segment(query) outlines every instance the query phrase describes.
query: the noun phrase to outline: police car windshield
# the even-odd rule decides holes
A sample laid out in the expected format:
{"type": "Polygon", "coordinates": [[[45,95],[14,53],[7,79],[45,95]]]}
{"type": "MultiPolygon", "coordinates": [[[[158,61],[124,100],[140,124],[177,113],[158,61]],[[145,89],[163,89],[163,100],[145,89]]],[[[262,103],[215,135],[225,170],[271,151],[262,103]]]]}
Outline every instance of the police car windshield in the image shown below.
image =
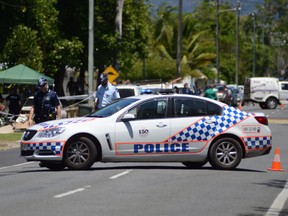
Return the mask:
{"type": "Polygon", "coordinates": [[[88,116],[91,117],[108,117],[112,115],[122,109],[140,99],[130,99],[124,98],[119,100],[118,100],[110,104],[103,108],[96,111],[90,115],[88,116]]]}

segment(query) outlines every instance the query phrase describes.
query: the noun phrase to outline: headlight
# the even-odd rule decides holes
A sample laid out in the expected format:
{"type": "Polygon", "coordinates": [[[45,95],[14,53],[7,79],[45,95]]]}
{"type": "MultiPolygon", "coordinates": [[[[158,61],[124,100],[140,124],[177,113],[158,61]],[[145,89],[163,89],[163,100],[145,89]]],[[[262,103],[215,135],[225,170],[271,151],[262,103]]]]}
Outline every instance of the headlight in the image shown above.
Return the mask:
{"type": "Polygon", "coordinates": [[[65,128],[63,127],[56,127],[58,128],[53,128],[45,130],[44,130],[40,132],[39,133],[37,137],[42,138],[50,138],[58,135],[64,132],[65,130],[65,128]]]}

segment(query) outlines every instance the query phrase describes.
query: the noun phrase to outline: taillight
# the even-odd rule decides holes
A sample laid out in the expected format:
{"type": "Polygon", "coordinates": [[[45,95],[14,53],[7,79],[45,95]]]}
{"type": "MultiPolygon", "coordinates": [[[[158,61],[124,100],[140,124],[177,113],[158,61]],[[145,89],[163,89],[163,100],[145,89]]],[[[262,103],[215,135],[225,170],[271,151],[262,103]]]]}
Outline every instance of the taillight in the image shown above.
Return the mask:
{"type": "Polygon", "coordinates": [[[255,119],[260,123],[266,125],[268,125],[268,120],[266,116],[255,116],[255,119]]]}

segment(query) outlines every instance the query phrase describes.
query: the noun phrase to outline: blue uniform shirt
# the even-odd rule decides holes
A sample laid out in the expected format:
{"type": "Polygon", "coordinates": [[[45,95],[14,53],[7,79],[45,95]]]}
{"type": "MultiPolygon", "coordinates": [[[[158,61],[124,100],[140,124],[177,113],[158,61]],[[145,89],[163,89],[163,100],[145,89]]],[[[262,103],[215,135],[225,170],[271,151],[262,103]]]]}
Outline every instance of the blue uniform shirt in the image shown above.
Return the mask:
{"type": "Polygon", "coordinates": [[[105,87],[101,85],[98,86],[96,94],[96,98],[99,100],[98,103],[98,109],[102,108],[111,103],[115,100],[120,98],[120,96],[118,90],[115,86],[108,82],[106,87],[105,87]]]}

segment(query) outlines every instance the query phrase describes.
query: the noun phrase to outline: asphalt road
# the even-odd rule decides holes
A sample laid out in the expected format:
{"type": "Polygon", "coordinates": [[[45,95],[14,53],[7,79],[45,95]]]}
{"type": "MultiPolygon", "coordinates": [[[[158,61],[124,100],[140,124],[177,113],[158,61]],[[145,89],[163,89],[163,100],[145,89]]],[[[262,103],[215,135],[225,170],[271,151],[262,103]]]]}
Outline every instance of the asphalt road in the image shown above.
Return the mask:
{"type": "MultiPolygon", "coordinates": [[[[288,141],[287,136],[288,124],[281,122],[270,124],[273,136],[273,150],[269,155],[243,160],[235,171],[223,171],[215,170],[208,164],[201,169],[190,170],[178,163],[96,163],[89,171],[72,171],[66,170],[58,172],[54,172],[39,167],[37,162],[27,163],[19,158],[19,150],[0,151],[0,216],[34,216],[67,215],[123,216],[141,215],[173,216],[177,215],[184,216],[202,215],[229,216],[288,215],[287,191],[288,167],[287,159],[288,151],[288,141]],[[271,167],[274,157],[274,152],[276,147],[280,148],[281,165],[285,172],[269,171],[266,169],[271,167]],[[271,206],[276,208],[271,210],[271,206]]],[[[263,110],[270,119],[288,119],[287,109],[283,110],[263,110]]],[[[251,111],[257,111],[257,107],[251,107],[251,111]]]]}

